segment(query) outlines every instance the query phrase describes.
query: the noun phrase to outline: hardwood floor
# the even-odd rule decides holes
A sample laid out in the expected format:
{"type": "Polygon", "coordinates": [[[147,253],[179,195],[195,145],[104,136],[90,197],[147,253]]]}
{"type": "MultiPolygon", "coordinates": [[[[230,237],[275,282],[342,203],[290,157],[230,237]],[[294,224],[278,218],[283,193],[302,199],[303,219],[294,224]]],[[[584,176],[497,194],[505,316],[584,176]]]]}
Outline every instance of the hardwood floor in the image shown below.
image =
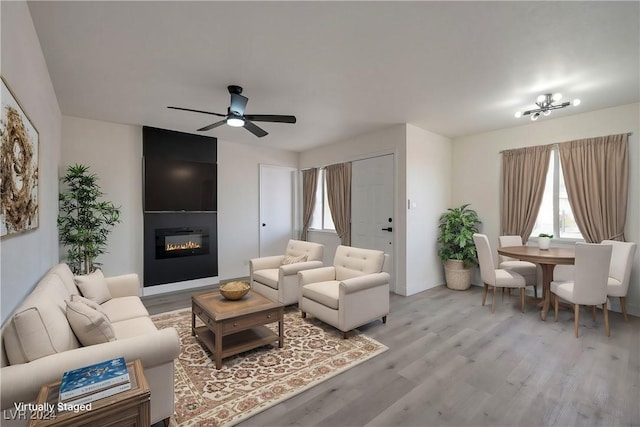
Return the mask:
{"type": "MultiPolygon", "coordinates": [[[[386,326],[379,320],[359,329],[387,346],[389,350],[373,359],[316,386],[239,424],[245,426],[490,426],[640,425],[640,318],[632,316],[625,323],[620,313],[610,312],[611,338],[605,336],[602,310],[598,311],[598,320],[592,323],[590,311],[580,315],[580,338],[573,337],[573,312],[561,310],[557,324],[550,315],[546,322],[540,320],[539,309],[528,304],[524,314],[520,313],[518,297],[514,295],[503,301],[497,296],[495,314],[491,314],[489,305],[481,306],[481,288],[473,287],[467,291],[454,291],[442,286],[408,297],[391,294],[391,311],[386,326]]],[[[166,311],[190,305],[190,297],[175,295],[165,301],[144,300],[152,312],[166,311]]]]}

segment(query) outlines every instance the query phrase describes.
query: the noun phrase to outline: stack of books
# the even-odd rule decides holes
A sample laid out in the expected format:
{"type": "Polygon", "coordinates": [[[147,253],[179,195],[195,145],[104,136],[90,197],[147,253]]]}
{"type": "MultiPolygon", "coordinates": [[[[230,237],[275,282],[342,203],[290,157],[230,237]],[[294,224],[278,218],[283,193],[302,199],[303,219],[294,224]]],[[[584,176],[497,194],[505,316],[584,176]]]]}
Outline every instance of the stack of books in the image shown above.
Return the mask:
{"type": "Polygon", "coordinates": [[[119,357],[92,365],[65,372],[63,375],[59,391],[59,402],[68,405],[82,405],[117,394],[132,388],[129,375],[124,357],[119,357]]]}

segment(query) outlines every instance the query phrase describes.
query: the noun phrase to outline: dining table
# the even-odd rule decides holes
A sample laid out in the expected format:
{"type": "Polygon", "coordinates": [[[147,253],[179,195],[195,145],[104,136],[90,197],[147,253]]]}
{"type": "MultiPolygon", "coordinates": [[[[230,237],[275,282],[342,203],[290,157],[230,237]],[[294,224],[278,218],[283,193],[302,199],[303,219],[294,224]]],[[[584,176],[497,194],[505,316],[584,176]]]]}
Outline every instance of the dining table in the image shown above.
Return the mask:
{"type": "Polygon", "coordinates": [[[550,304],[550,285],[553,279],[553,273],[556,265],[571,265],[575,264],[575,249],[572,247],[551,247],[547,249],[543,249],[533,246],[520,245],[522,246],[516,246],[502,247],[497,250],[499,254],[504,256],[534,263],[540,265],[542,272],[542,278],[543,292],[541,316],[542,320],[546,320],[550,304]]]}

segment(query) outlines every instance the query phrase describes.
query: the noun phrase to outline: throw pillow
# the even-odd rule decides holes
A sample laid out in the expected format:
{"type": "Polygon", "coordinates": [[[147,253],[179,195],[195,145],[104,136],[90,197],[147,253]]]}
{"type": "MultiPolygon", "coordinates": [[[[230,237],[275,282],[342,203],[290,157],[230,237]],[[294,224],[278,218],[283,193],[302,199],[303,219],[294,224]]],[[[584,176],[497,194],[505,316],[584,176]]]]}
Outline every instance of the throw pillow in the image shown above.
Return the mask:
{"type": "Polygon", "coordinates": [[[106,302],[112,298],[102,271],[100,269],[96,269],[93,273],[81,276],[75,276],[75,281],[83,296],[99,304],[106,302]]]}
{"type": "Polygon", "coordinates": [[[76,336],[83,346],[88,346],[116,340],[115,335],[112,325],[106,316],[96,310],[81,302],[75,301],[67,301],[66,315],[70,325],[76,336]]]}
{"type": "Polygon", "coordinates": [[[285,255],[283,261],[282,259],[281,265],[293,264],[296,263],[303,262],[307,261],[308,257],[305,253],[304,255],[297,256],[291,255],[285,255]]]}
{"type": "Polygon", "coordinates": [[[92,300],[86,298],[79,295],[72,295],[70,300],[76,302],[80,302],[95,310],[109,318],[109,317],[99,304],[98,304],[92,300]]]}

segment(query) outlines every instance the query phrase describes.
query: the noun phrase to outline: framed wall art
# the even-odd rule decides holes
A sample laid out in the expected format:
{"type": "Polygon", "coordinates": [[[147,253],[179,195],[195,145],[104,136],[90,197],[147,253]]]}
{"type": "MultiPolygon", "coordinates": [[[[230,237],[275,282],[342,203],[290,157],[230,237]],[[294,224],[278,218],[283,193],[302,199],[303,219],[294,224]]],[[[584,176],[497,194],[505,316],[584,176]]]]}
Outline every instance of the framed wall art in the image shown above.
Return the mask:
{"type": "Polygon", "coordinates": [[[0,132],[1,143],[0,172],[1,197],[0,238],[38,228],[39,202],[38,198],[39,176],[39,134],[2,77],[1,82],[1,97],[0,132]]]}

